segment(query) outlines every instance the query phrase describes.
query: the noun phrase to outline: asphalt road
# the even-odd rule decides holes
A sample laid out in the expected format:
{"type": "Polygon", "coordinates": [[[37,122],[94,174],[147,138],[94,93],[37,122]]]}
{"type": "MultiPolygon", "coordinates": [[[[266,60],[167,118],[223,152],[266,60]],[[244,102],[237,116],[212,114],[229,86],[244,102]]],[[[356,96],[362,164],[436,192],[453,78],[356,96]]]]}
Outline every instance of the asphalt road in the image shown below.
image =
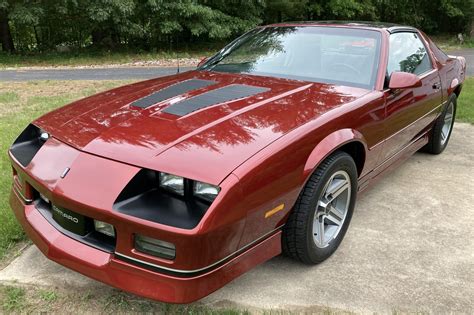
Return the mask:
{"type": "MultiPolygon", "coordinates": [[[[361,313],[425,313],[444,314],[451,313],[474,314],[474,182],[472,178],[474,171],[474,127],[468,124],[457,123],[447,149],[443,154],[436,156],[418,153],[380,181],[358,200],[354,216],[345,238],[337,252],[328,260],[318,266],[305,266],[282,256],[276,257],[252,270],[199,302],[212,307],[228,307],[253,310],[272,309],[297,311],[302,313],[327,312],[326,308],[361,313]]],[[[31,246],[7,267],[0,272],[0,284],[26,284],[49,287],[62,287],[75,292],[99,290],[103,292],[113,292],[111,288],[60,266],[46,259],[35,246],[31,246]]]]}
{"type": "MultiPolygon", "coordinates": [[[[176,67],[131,67],[129,68],[102,68],[80,69],[56,69],[34,70],[0,70],[0,81],[19,81],[42,80],[115,80],[138,79],[146,79],[174,74],[176,73],[176,67]]],[[[462,50],[450,52],[453,55],[461,55],[465,57],[467,62],[467,69],[466,74],[469,76],[474,76],[474,49],[464,49],[462,50]]],[[[192,70],[195,67],[182,67],[181,72],[192,70]]]]}
{"type": "MultiPolygon", "coordinates": [[[[128,68],[101,68],[79,69],[57,69],[35,70],[0,70],[0,81],[20,81],[43,80],[117,80],[140,79],[146,79],[175,74],[177,70],[175,67],[130,67],[128,68]]],[[[182,67],[181,72],[189,71],[195,67],[182,67]]]]}
{"type": "Polygon", "coordinates": [[[474,76],[474,49],[472,48],[468,48],[460,50],[449,52],[449,55],[454,55],[463,56],[465,57],[467,66],[466,73],[467,76],[474,76]]]}

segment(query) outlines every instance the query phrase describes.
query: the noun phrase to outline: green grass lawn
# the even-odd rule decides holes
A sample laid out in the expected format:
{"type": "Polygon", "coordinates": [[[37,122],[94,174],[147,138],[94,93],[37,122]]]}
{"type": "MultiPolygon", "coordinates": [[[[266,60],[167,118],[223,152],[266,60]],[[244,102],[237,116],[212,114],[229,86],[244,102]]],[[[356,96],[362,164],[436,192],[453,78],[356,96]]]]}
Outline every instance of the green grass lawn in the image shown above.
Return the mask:
{"type": "MultiPolygon", "coordinates": [[[[126,81],[35,81],[18,83],[8,82],[0,82],[0,212],[0,258],[4,256],[7,250],[13,246],[19,241],[24,239],[24,235],[10,209],[8,202],[11,185],[11,167],[7,155],[8,148],[21,131],[35,118],[53,109],[80,98],[126,83],[126,81]]],[[[470,78],[466,80],[458,102],[457,121],[468,122],[474,124],[474,78],[470,78]]]]}
{"type": "MultiPolygon", "coordinates": [[[[186,305],[167,304],[138,297],[116,289],[108,288],[95,288],[84,290],[72,290],[68,288],[40,288],[31,286],[11,285],[0,285],[0,313],[13,314],[85,314],[165,314],[226,315],[241,315],[251,314],[247,310],[222,306],[215,306],[211,308],[200,304],[199,302],[186,305]]],[[[351,314],[348,312],[337,311],[322,306],[319,314],[351,314]]],[[[291,314],[291,312],[275,311],[263,312],[270,314],[291,314]]]]}
{"type": "Polygon", "coordinates": [[[112,52],[108,51],[88,51],[68,52],[62,53],[56,52],[17,54],[12,54],[0,53],[0,69],[5,68],[28,67],[47,67],[51,66],[55,67],[68,66],[80,66],[118,64],[128,64],[138,62],[146,63],[159,61],[162,65],[173,65],[177,56],[184,62],[190,58],[198,60],[212,55],[219,48],[203,48],[187,51],[182,51],[178,53],[171,51],[143,52],[138,52],[116,51],[112,52]]]}
{"type": "Polygon", "coordinates": [[[23,234],[11,211],[8,203],[11,185],[11,167],[7,155],[8,148],[21,131],[26,127],[31,120],[53,109],[75,100],[125,83],[122,81],[102,81],[98,82],[90,81],[43,81],[22,83],[0,82],[0,223],[0,259],[4,256],[5,252],[16,243],[24,238],[23,234]]]}
{"type": "Polygon", "coordinates": [[[468,77],[465,82],[460,96],[458,100],[458,104],[457,108],[456,119],[457,121],[468,122],[474,125],[474,77],[468,77]]]}

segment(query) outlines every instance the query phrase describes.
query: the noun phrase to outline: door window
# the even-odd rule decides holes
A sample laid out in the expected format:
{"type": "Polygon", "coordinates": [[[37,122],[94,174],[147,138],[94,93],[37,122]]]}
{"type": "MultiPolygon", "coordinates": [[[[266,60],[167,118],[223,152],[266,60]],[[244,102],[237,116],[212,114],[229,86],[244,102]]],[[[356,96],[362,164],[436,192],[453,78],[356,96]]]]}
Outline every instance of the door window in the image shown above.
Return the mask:
{"type": "Polygon", "coordinates": [[[390,34],[389,47],[389,57],[387,69],[387,75],[390,76],[394,71],[407,72],[419,75],[429,71],[432,69],[432,65],[426,49],[418,34],[410,32],[390,34]]]}

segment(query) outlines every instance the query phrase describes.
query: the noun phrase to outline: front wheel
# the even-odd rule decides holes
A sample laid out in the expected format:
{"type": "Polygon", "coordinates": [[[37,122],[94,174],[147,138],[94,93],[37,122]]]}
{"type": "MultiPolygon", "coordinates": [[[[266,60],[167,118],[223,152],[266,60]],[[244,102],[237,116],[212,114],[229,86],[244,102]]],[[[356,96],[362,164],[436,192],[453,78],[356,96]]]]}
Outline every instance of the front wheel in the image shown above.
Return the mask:
{"type": "Polygon", "coordinates": [[[449,140],[451,135],[454,123],[456,111],[457,101],[456,95],[452,94],[449,99],[447,104],[441,115],[439,116],[434,125],[432,131],[428,144],[422,149],[427,152],[433,154],[438,154],[442,153],[447,146],[449,140]]]}
{"type": "Polygon", "coordinates": [[[326,159],[311,176],[300,195],[283,229],[282,247],[284,254],[308,264],[320,263],[332,255],[342,241],[351,219],[355,203],[357,191],[357,171],[356,166],[351,156],[344,152],[336,152],[326,159]]]}

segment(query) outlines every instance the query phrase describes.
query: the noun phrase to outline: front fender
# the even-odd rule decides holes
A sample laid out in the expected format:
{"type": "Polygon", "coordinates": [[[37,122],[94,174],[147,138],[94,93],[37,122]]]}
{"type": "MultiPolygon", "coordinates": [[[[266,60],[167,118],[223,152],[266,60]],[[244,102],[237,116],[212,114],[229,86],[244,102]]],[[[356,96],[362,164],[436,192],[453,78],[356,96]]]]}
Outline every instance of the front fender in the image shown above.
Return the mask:
{"type": "Polygon", "coordinates": [[[459,78],[454,78],[451,82],[451,83],[448,89],[448,96],[450,96],[456,88],[457,88],[460,83],[458,79],[459,78]]]}
{"type": "Polygon", "coordinates": [[[319,142],[310,154],[305,164],[302,175],[305,181],[314,171],[323,160],[339,148],[351,142],[357,142],[361,143],[364,147],[365,152],[367,153],[367,145],[364,137],[361,133],[353,129],[347,128],[345,129],[341,129],[334,132],[325,137],[322,141],[319,142]]]}

